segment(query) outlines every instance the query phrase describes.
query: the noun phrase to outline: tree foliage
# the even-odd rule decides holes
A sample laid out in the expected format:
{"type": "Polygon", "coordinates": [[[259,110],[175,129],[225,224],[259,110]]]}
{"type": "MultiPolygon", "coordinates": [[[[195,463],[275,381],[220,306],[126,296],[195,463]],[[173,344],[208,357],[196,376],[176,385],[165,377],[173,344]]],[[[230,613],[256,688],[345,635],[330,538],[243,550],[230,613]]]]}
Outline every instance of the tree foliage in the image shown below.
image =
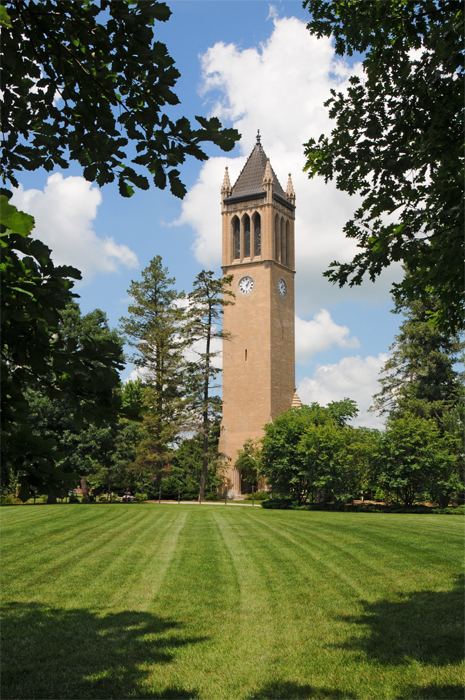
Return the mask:
{"type": "Polygon", "coordinates": [[[374,398],[374,409],[389,415],[386,433],[382,442],[381,465],[383,482],[389,493],[397,493],[408,506],[411,500],[422,495],[446,505],[451,496],[457,496],[464,488],[463,430],[464,426],[464,394],[462,378],[457,369],[457,362],[463,350],[463,343],[458,337],[445,332],[429,322],[429,309],[422,301],[414,301],[409,306],[381,375],[381,390],[374,398]]]}
{"type": "Polygon", "coordinates": [[[204,500],[207,482],[210,457],[211,431],[214,424],[219,422],[221,410],[221,401],[218,395],[216,381],[221,371],[215,362],[219,352],[213,344],[216,339],[228,340],[221,323],[224,306],[231,303],[234,295],[230,288],[231,277],[216,278],[212,271],[201,271],[195,278],[192,290],[188,296],[190,322],[187,331],[191,341],[191,350],[196,356],[195,362],[189,362],[188,369],[189,382],[188,387],[190,413],[197,418],[203,442],[203,463],[199,486],[199,500],[204,500]]]}
{"type": "Polygon", "coordinates": [[[157,24],[168,20],[172,12],[165,3],[154,0],[43,0],[39,3],[32,0],[6,0],[2,9],[2,39],[0,51],[0,80],[2,87],[1,127],[3,136],[2,163],[3,178],[17,187],[16,174],[23,170],[66,168],[72,159],[83,167],[84,178],[102,185],[117,180],[122,196],[131,196],[135,187],[148,189],[150,178],[158,188],[165,189],[167,181],[173,194],[182,198],[186,190],[180,179],[179,167],[188,155],[204,161],[207,157],[202,144],[211,142],[229,151],[240,136],[234,129],[223,129],[218,119],[197,116],[198,127],[194,128],[186,117],[173,118],[170,114],[180,101],[173,90],[180,75],[165,45],[156,40],[157,24]]]}
{"type": "Polygon", "coordinates": [[[261,441],[249,439],[244,443],[243,448],[239,451],[235,466],[240,471],[241,489],[241,493],[250,493],[251,490],[258,491],[263,469],[262,464],[261,441]]]}
{"type": "Polygon", "coordinates": [[[51,502],[58,496],[64,496],[69,488],[74,487],[79,477],[86,475],[109,463],[114,436],[113,429],[119,407],[117,388],[119,384],[119,370],[123,367],[122,343],[115,331],[110,330],[104,313],[98,309],[82,317],[76,304],[70,304],[61,312],[55,341],[61,355],[62,365],[51,364],[41,383],[30,384],[23,393],[21,415],[13,425],[7,428],[10,432],[4,464],[11,478],[14,474],[21,484],[49,494],[51,502]]]}
{"type": "Polygon", "coordinates": [[[443,505],[447,505],[450,497],[463,490],[464,485],[457,469],[457,458],[454,452],[455,445],[451,444],[449,436],[441,434],[435,421],[406,413],[402,417],[392,418],[388,423],[387,429],[381,440],[379,483],[391,497],[395,497],[406,506],[410,506],[417,500],[424,500],[433,497],[443,505]]]}
{"type": "Polygon", "coordinates": [[[0,246],[1,252],[0,275],[2,306],[2,397],[8,401],[9,410],[14,412],[17,408],[15,401],[27,386],[33,386],[42,382],[51,369],[64,370],[66,361],[56,337],[63,309],[74,299],[72,288],[76,279],[80,279],[80,271],[68,266],[55,266],[51,258],[51,251],[45,244],[30,237],[34,224],[33,218],[10,204],[9,199],[4,190],[0,197],[0,246]]]}
{"type": "Polygon", "coordinates": [[[336,52],[340,55],[362,54],[364,76],[351,76],[347,92],[333,92],[326,104],[335,123],[331,135],[308,140],[305,148],[306,168],[311,177],[319,173],[327,180],[335,179],[338,189],[362,196],[362,203],[344,229],[346,236],[355,240],[360,250],[350,263],[332,262],[325,275],[340,285],[359,285],[366,274],[373,280],[393,261],[401,261],[407,273],[403,281],[393,287],[394,298],[399,308],[415,299],[426,301],[433,296],[437,302],[431,318],[443,328],[454,331],[463,328],[464,310],[463,285],[464,222],[463,194],[464,166],[463,152],[464,74],[463,5],[457,0],[425,0],[421,3],[410,0],[384,0],[380,2],[305,0],[304,4],[312,14],[307,28],[317,36],[334,37],[336,52]]]}
{"type": "Polygon", "coordinates": [[[32,217],[16,209],[9,201],[10,195],[3,190],[0,196],[0,279],[2,306],[1,375],[2,435],[1,445],[3,470],[2,479],[8,478],[10,463],[28,447],[43,456],[45,445],[33,440],[27,419],[28,405],[25,396],[27,390],[32,389],[52,393],[60,392],[60,378],[70,371],[74,357],[70,358],[60,335],[63,309],[74,299],[72,288],[75,280],[80,278],[80,272],[72,267],[55,266],[51,258],[50,249],[41,242],[30,237],[34,222],[32,217]]]}
{"type": "Polygon", "coordinates": [[[347,425],[347,421],[358,412],[355,402],[347,398],[338,402],[332,402],[326,407],[322,407],[315,403],[298,409],[291,409],[277,417],[274,422],[266,426],[261,459],[263,471],[274,493],[290,497],[301,505],[309,501],[334,502],[344,502],[359,495],[363,487],[361,477],[366,467],[366,455],[360,450],[350,450],[350,445],[358,439],[358,443],[363,442],[364,436],[357,430],[347,425]]]}
{"type": "Polygon", "coordinates": [[[405,318],[390,350],[390,355],[383,368],[380,381],[382,390],[374,397],[374,408],[383,413],[387,413],[394,417],[407,412],[426,418],[432,418],[438,422],[440,428],[444,430],[452,412],[456,412],[463,400],[463,384],[456,368],[457,362],[463,352],[463,342],[457,337],[441,331],[429,322],[429,309],[420,301],[415,301],[410,304],[405,318]]]}
{"type": "Polygon", "coordinates": [[[160,256],[156,256],[142,272],[142,280],[131,282],[129,290],[132,301],[128,308],[128,316],[121,320],[121,327],[135,351],[132,358],[143,378],[144,387],[143,402],[143,419],[145,436],[136,450],[135,467],[142,473],[149,473],[154,478],[159,478],[162,470],[170,460],[174,444],[181,431],[189,427],[185,424],[186,404],[183,386],[186,363],[185,352],[187,342],[185,330],[186,316],[182,301],[183,297],[174,287],[175,280],[169,276],[160,256]]]}
{"type": "MultiPolygon", "coordinates": [[[[199,493],[199,486],[203,472],[205,449],[203,433],[198,433],[190,437],[186,437],[179,445],[173,456],[170,466],[166,471],[162,481],[162,493],[164,497],[187,499],[192,500],[197,498],[199,493]]],[[[220,427],[220,420],[216,420],[210,428],[209,435],[210,439],[208,459],[208,468],[203,499],[216,498],[222,483],[222,466],[221,459],[218,454],[218,446],[220,427]]]]}

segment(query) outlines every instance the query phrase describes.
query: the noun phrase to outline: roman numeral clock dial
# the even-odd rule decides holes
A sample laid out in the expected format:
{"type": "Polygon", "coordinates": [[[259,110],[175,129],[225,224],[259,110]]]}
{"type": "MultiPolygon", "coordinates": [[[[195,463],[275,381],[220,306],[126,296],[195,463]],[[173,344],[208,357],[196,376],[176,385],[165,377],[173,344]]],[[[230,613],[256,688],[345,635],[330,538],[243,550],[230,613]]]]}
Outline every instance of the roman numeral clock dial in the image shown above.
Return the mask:
{"type": "Polygon", "coordinates": [[[253,289],[254,285],[254,281],[252,277],[248,276],[245,276],[240,279],[239,284],[239,289],[242,294],[246,294],[247,295],[251,293],[253,289]]]}

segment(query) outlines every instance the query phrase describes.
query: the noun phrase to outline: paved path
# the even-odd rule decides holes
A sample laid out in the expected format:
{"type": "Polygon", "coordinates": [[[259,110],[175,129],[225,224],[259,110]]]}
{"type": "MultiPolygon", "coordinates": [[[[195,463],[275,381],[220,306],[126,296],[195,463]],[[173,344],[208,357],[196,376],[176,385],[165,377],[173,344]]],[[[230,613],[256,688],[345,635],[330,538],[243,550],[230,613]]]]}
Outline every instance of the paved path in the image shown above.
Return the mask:
{"type": "Polygon", "coordinates": [[[178,502],[177,500],[169,500],[161,499],[160,501],[157,499],[153,499],[146,501],[147,503],[158,504],[180,504],[184,505],[221,506],[230,506],[235,507],[239,506],[248,507],[260,507],[260,502],[256,500],[255,504],[250,501],[245,502],[243,501],[228,501],[226,504],[225,501],[203,501],[200,503],[196,500],[182,500],[178,502]]]}

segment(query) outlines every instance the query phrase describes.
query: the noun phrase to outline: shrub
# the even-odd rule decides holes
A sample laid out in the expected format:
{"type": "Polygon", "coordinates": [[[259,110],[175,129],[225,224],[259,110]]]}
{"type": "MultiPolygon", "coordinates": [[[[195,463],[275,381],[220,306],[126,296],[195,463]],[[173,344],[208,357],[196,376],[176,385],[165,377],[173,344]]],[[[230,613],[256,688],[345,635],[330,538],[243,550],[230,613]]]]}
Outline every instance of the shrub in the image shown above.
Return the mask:
{"type": "Polygon", "coordinates": [[[291,509],[295,507],[295,502],[288,498],[270,498],[262,502],[262,507],[268,509],[291,509]]]}
{"type": "Polygon", "coordinates": [[[148,496],[147,493],[143,492],[136,492],[134,498],[135,502],[144,502],[148,500],[148,496]]]}
{"type": "Polygon", "coordinates": [[[76,494],[70,494],[68,502],[71,503],[78,503],[80,502],[76,494]]]}
{"type": "Polygon", "coordinates": [[[465,505],[460,505],[458,506],[450,506],[442,508],[432,508],[432,512],[437,514],[460,515],[465,515],[465,505]]]}
{"type": "Polygon", "coordinates": [[[250,493],[245,495],[245,500],[251,500],[264,501],[269,499],[270,497],[270,492],[266,491],[258,491],[252,494],[250,493]]]}
{"type": "Polygon", "coordinates": [[[81,503],[87,504],[96,502],[95,496],[91,494],[87,494],[82,496],[81,503]]]}
{"type": "Polygon", "coordinates": [[[14,505],[19,503],[19,501],[15,496],[14,494],[5,494],[0,496],[0,505],[14,505]]]}
{"type": "MultiPolygon", "coordinates": [[[[223,497],[214,492],[212,493],[210,492],[205,495],[205,501],[212,501],[214,502],[220,500],[224,500],[223,497]]],[[[195,497],[195,500],[198,496],[198,493],[195,497]]]]}

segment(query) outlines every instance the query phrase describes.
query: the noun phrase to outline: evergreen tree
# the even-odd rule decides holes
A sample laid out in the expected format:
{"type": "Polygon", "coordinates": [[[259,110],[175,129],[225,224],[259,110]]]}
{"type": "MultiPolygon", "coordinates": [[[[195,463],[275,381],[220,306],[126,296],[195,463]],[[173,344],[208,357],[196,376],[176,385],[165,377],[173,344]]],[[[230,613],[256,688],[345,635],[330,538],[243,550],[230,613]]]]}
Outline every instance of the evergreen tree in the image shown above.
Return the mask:
{"type": "Polygon", "coordinates": [[[374,408],[381,413],[388,413],[394,417],[407,412],[417,416],[436,420],[441,429],[445,429],[446,423],[450,421],[450,413],[456,411],[463,397],[463,389],[461,379],[455,367],[459,355],[463,348],[463,344],[458,337],[445,334],[429,322],[431,310],[419,301],[411,303],[407,309],[407,315],[391,348],[390,356],[384,366],[380,380],[381,390],[374,398],[374,408]]]}
{"type": "Polygon", "coordinates": [[[213,424],[218,420],[221,409],[221,402],[216,392],[218,388],[217,379],[221,369],[215,364],[215,358],[220,354],[213,344],[216,339],[227,339],[221,323],[224,306],[232,303],[233,293],[229,288],[231,277],[224,277],[217,279],[212,271],[202,271],[195,278],[192,291],[188,297],[191,322],[190,329],[191,338],[194,342],[193,349],[197,357],[196,361],[189,363],[189,387],[192,414],[197,417],[202,437],[202,468],[199,487],[199,500],[204,500],[211,454],[211,433],[213,424]]]}
{"type": "Polygon", "coordinates": [[[152,480],[158,480],[171,458],[174,445],[181,431],[187,429],[183,384],[186,366],[185,354],[186,344],[186,313],[182,304],[183,296],[174,287],[175,280],[169,276],[160,256],[156,256],[142,272],[142,280],[131,282],[129,293],[133,300],[128,309],[129,315],[121,320],[121,326],[135,350],[132,360],[140,372],[144,384],[143,411],[143,425],[145,436],[137,447],[134,463],[134,468],[140,479],[147,474],[152,480]]]}
{"type": "Polygon", "coordinates": [[[389,454],[384,460],[383,482],[391,487],[398,485],[402,499],[405,503],[420,494],[444,504],[463,490],[463,460],[464,392],[460,374],[456,371],[456,365],[463,348],[460,338],[443,332],[429,320],[434,309],[425,306],[421,301],[409,304],[406,317],[391,349],[391,354],[382,371],[381,390],[374,398],[374,408],[380,412],[390,414],[385,442],[389,454]],[[425,433],[425,440],[429,446],[425,452],[420,440],[415,441],[412,436],[416,429],[419,434],[425,433]],[[405,451],[405,464],[401,465],[401,456],[405,451]],[[414,445],[418,445],[418,455],[414,455],[414,445]],[[430,463],[426,465],[428,450],[430,454],[430,463]]]}

